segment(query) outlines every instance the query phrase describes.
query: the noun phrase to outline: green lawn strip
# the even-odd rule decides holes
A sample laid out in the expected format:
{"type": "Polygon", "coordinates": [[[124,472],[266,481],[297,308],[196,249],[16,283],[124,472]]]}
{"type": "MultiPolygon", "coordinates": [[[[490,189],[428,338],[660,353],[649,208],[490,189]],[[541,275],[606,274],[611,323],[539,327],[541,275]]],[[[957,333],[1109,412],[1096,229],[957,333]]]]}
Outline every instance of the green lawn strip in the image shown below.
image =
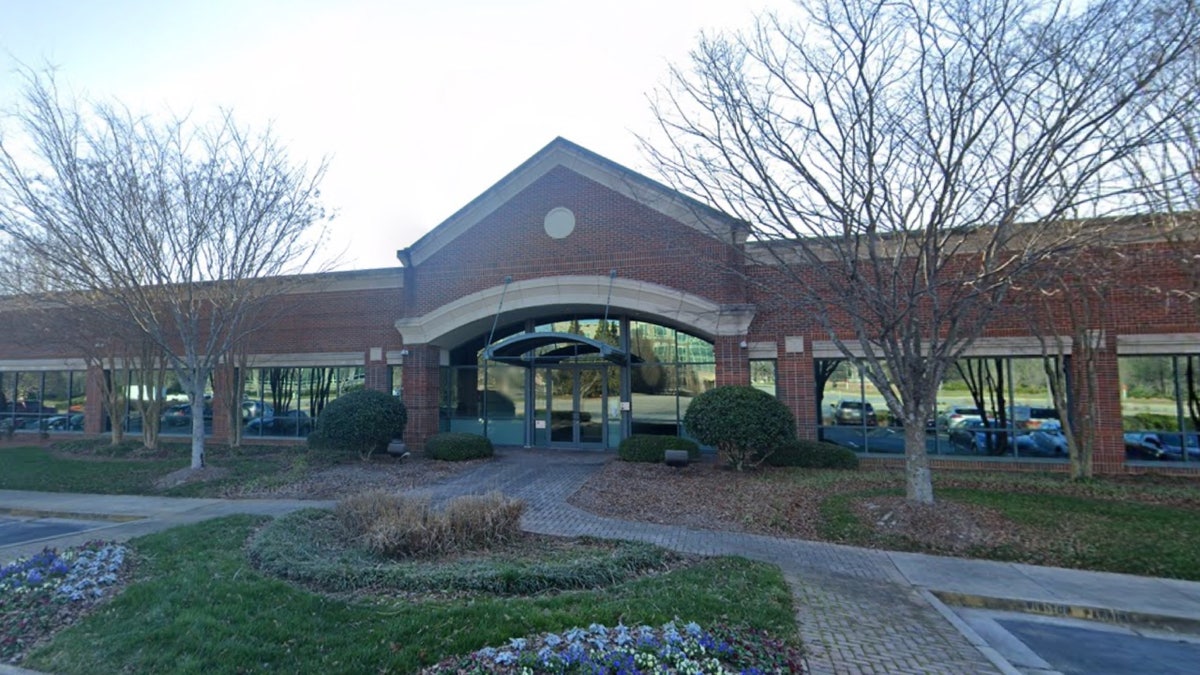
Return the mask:
{"type": "MultiPolygon", "coordinates": [[[[189,454],[174,446],[165,446],[162,458],[118,459],[73,458],[69,455],[59,456],[44,448],[32,447],[7,448],[0,450],[0,489],[101,494],[162,494],[173,496],[206,497],[221,496],[229,487],[254,481],[270,481],[272,477],[286,474],[292,458],[285,453],[270,455],[259,453],[233,454],[226,451],[209,457],[209,466],[228,468],[230,473],[222,479],[182,485],[160,492],[153,487],[155,480],[172,472],[189,466],[189,454]]],[[[117,448],[118,453],[125,454],[124,445],[117,448]]]]}
{"type": "MultiPolygon", "coordinates": [[[[1042,540],[1048,555],[1047,564],[1106,571],[1194,580],[1200,580],[1200,512],[1190,509],[1132,502],[1124,502],[1059,495],[944,489],[943,498],[955,499],[997,509],[1010,519],[1027,526],[1062,533],[1058,536],[1042,540]]],[[[1020,553],[1011,551],[996,551],[998,556],[1020,553]]]]}
{"type": "MultiPolygon", "coordinates": [[[[936,498],[975,504],[997,510],[1023,529],[1021,543],[972,548],[970,557],[1192,580],[1200,580],[1200,510],[1112,499],[1117,495],[1138,495],[1137,486],[1063,487],[1100,496],[1094,497],[1058,494],[1042,491],[1032,493],[959,487],[938,489],[936,498]]],[[[831,541],[903,551],[933,552],[927,546],[900,536],[879,534],[853,512],[852,505],[873,496],[903,494],[903,490],[876,488],[834,494],[822,502],[820,509],[820,536],[831,541]]],[[[1044,479],[1018,479],[1014,486],[1043,487],[1044,479]]],[[[1180,497],[1175,491],[1153,491],[1152,496],[1180,497]]]]}
{"type": "Polygon", "coordinates": [[[135,461],[104,461],[68,459],[56,457],[45,449],[33,447],[17,447],[0,450],[0,465],[4,466],[0,474],[0,489],[107,494],[153,494],[153,482],[158,477],[188,465],[186,459],[143,460],[135,461]]]}
{"type": "Polygon", "coordinates": [[[288,479],[298,478],[287,469],[288,461],[284,459],[258,456],[227,456],[207,459],[207,466],[229,469],[229,474],[223,478],[183,484],[162,491],[158,494],[181,497],[223,497],[233,486],[255,484],[266,486],[285,483],[288,479]]]}
{"type": "Polygon", "coordinates": [[[875,496],[904,494],[902,490],[883,488],[877,488],[836,494],[824,500],[820,507],[820,522],[819,531],[823,539],[847,544],[870,545],[879,543],[880,537],[854,513],[851,507],[856,501],[875,496]]]}
{"type": "Polygon", "coordinates": [[[593,623],[660,624],[677,616],[704,625],[722,621],[766,629],[779,636],[796,638],[791,596],[777,568],[736,558],[718,558],[664,575],[638,579],[601,590],[511,598],[477,595],[455,600],[416,602],[408,601],[348,602],[307,592],[256,572],[243,553],[243,542],[262,519],[233,517],[173,529],[133,541],[140,562],[136,581],[103,609],[62,633],[22,665],[56,673],[128,672],[229,673],[252,671],[311,672],[411,672],[442,659],[488,645],[500,645],[509,638],[593,623]]]}

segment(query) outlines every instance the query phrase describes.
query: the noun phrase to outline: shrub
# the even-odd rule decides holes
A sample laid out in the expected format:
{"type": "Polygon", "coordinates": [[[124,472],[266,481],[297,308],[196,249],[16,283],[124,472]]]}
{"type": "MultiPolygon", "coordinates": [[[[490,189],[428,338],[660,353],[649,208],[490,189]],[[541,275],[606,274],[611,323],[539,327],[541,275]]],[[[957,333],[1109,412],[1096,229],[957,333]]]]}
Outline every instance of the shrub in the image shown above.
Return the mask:
{"type": "Polygon", "coordinates": [[[425,454],[431,458],[446,461],[462,461],[490,457],[494,455],[494,448],[490,440],[480,435],[461,432],[442,432],[431,437],[426,441],[425,454]]]}
{"type": "Polygon", "coordinates": [[[407,412],[405,407],[398,399],[384,392],[367,389],[360,389],[339,397],[328,404],[318,417],[316,429],[308,438],[309,447],[318,450],[357,452],[364,461],[369,460],[373,452],[385,450],[392,439],[402,437],[407,421],[407,412]]]}
{"type": "Polygon", "coordinates": [[[651,435],[632,435],[621,442],[618,449],[618,455],[621,460],[629,462],[645,462],[660,463],[665,460],[665,451],[675,449],[687,451],[690,459],[697,459],[699,455],[699,447],[694,441],[673,436],[651,435]]]}
{"type": "Polygon", "coordinates": [[[788,407],[771,395],[749,386],[725,386],[712,389],[693,399],[684,418],[684,426],[690,434],[704,444],[715,446],[725,459],[739,471],[748,466],[754,466],[769,457],[773,449],[795,438],[795,420],[788,407]]]}
{"type": "Polygon", "coordinates": [[[774,452],[765,458],[766,463],[773,466],[780,466],[812,468],[855,469],[859,468],[859,457],[848,448],[829,443],[798,439],[786,443],[776,448],[774,452]]]}
{"type": "Polygon", "coordinates": [[[373,552],[392,558],[425,556],[480,549],[506,542],[520,535],[519,520],[525,509],[524,501],[508,499],[496,491],[483,496],[462,496],[453,500],[440,512],[433,509],[428,498],[417,498],[380,491],[372,491],[345,499],[336,506],[335,515],[349,538],[360,543],[373,552]]]}
{"type": "Polygon", "coordinates": [[[331,510],[305,509],[274,519],[252,537],[247,549],[253,564],[266,573],[330,592],[362,590],[377,593],[382,590],[439,594],[460,592],[527,595],[552,591],[601,588],[620,584],[642,575],[673,569],[692,560],[643,542],[564,539],[524,533],[509,546],[490,547],[486,555],[387,558],[367,548],[361,541],[347,543],[346,533],[331,510]]]}

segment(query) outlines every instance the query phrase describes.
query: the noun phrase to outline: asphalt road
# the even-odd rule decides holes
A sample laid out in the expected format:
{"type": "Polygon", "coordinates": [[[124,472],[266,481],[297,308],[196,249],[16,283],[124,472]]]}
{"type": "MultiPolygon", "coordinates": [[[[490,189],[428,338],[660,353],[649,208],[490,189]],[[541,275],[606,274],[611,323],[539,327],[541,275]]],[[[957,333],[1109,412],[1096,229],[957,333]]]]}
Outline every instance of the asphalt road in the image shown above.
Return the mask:
{"type": "Polygon", "coordinates": [[[984,610],[956,609],[957,613],[985,640],[1024,674],[1059,673],[1066,675],[1192,674],[1200,671],[1200,635],[1181,634],[1130,626],[1120,626],[1088,621],[984,610]]]}
{"type": "Polygon", "coordinates": [[[105,521],[92,521],[57,518],[46,518],[0,515],[0,565],[9,561],[3,553],[2,547],[36,541],[42,539],[80,532],[106,525],[105,521]]]}

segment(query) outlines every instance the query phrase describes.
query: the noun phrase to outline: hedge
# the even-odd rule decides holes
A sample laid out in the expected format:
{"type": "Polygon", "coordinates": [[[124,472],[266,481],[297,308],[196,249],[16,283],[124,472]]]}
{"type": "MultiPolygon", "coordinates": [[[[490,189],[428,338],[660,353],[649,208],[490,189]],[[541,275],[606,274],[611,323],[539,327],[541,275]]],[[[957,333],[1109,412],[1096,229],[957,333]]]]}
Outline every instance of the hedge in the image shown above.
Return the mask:
{"type": "Polygon", "coordinates": [[[660,463],[665,461],[665,450],[686,450],[691,460],[698,459],[700,452],[699,447],[694,441],[673,436],[640,434],[635,434],[628,437],[621,442],[618,449],[618,455],[621,460],[631,462],[641,462],[660,463]]]}
{"type": "Polygon", "coordinates": [[[853,470],[859,468],[859,458],[854,452],[847,448],[830,443],[806,440],[794,440],[776,447],[775,451],[764,458],[764,462],[772,466],[785,467],[848,469],[853,470]]]}
{"type": "Polygon", "coordinates": [[[430,437],[425,443],[425,454],[431,458],[446,461],[460,461],[490,457],[494,456],[494,447],[490,440],[480,435],[462,432],[443,432],[430,437]]]}

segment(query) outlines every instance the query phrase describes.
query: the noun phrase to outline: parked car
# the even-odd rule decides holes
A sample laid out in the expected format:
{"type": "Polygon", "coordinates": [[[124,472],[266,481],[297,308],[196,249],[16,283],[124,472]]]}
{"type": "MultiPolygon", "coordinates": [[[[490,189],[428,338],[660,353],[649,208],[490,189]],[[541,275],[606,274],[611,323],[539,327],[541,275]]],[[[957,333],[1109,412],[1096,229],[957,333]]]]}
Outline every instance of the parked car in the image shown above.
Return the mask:
{"type": "Polygon", "coordinates": [[[68,415],[60,415],[47,418],[43,423],[45,429],[49,430],[82,431],[84,426],[84,415],[81,413],[75,413],[68,415]]]}
{"type": "Polygon", "coordinates": [[[40,401],[34,400],[11,402],[0,414],[0,419],[10,419],[14,429],[27,428],[35,428],[39,424],[38,419],[47,415],[54,415],[58,412],[55,407],[43,405],[40,401]]]}
{"type": "MultiPolygon", "coordinates": [[[[192,425],[192,414],[190,404],[178,404],[166,408],[160,417],[160,425],[164,427],[179,427],[192,425]]],[[[205,405],[203,411],[203,416],[205,420],[212,420],[212,410],[209,405],[205,405]]]]}
{"type": "Polygon", "coordinates": [[[241,403],[242,413],[242,420],[246,422],[259,417],[263,417],[270,418],[274,416],[274,411],[272,405],[263,401],[253,400],[246,400],[241,403]]]}
{"type": "Polygon", "coordinates": [[[1200,461],[1200,442],[1195,434],[1181,434],[1177,432],[1126,432],[1124,436],[1126,458],[1133,460],[1168,461],[1183,461],[1186,447],[1186,461],[1200,461]]]}
{"type": "Polygon", "coordinates": [[[970,419],[951,429],[949,433],[949,441],[954,448],[962,452],[984,455],[989,454],[995,455],[1014,454],[1014,448],[1017,455],[1023,457],[1064,457],[1068,455],[1068,446],[1066,438],[1061,432],[1061,428],[1047,424],[1045,428],[1036,430],[1028,430],[999,427],[995,421],[989,421],[986,427],[981,419],[970,419]]]}
{"type": "Polygon", "coordinates": [[[288,410],[277,414],[272,412],[270,417],[256,417],[247,423],[244,430],[246,434],[259,435],[306,436],[313,431],[313,419],[304,410],[288,410]]]}
{"type": "Polygon", "coordinates": [[[1009,406],[1009,418],[1017,428],[1023,429],[1036,430],[1044,427],[1061,429],[1060,417],[1057,409],[1052,407],[1038,407],[1022,405],[1009,406]]]}
{"type": "Polygon", "coordinates": [[[871,403],[855,400],[841,400],[833,405],[833,421],[835,425],[856,425],[877,426],[877,417],[871,403]]]}
{"type": "Polygon", "coordinates": [[[938,428],[945,430],[957,428],[969,421],[981,421],[982,417],[978,408],[961,405],[951,405],[939,414],[937,418],[937,424],[938,428]]]}

